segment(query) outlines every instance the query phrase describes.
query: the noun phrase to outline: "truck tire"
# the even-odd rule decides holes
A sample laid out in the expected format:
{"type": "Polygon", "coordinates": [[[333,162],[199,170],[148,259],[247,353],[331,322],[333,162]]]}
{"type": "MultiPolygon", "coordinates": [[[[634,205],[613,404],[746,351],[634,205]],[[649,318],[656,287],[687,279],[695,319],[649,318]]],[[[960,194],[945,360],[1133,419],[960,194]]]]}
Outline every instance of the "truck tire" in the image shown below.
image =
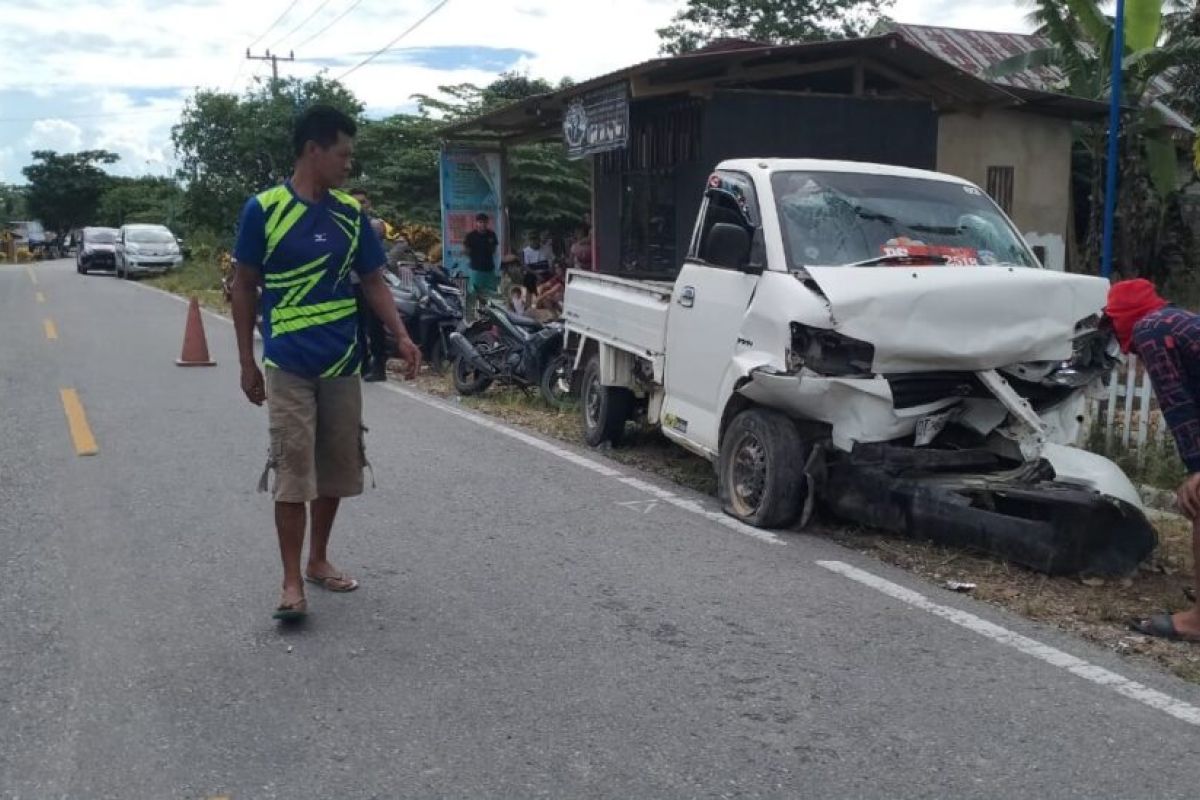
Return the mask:
{"type": "Polygon", "coordinates": [[[744,410],[732,421],[721,443],[718,464],[718,488],[720,500],[726,513],[750,525],[761,528],[786,528],[794,523],[802,511],[808,492],[804,472],[809,450],[793,421],[780,412],[758,407],[744,410]]]}
{"type": "Polygon", "coordinates": [[[601,370],[599,356],[592,356],[585,369],[581,389],[581,408],[583,419],[585,440],[591,447],[597,447],[607,441],[616,446],[620,444],[624,434],[625,424],[632,414],[634,403],[634,395],[628,388],[604,386],[601,382],[601,370]]]}

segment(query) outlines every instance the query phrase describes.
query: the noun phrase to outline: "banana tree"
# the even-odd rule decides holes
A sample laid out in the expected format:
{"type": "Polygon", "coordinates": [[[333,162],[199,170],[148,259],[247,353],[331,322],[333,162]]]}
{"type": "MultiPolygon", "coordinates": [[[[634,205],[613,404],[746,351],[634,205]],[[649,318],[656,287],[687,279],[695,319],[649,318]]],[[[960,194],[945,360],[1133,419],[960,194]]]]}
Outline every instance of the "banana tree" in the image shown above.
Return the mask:
{"type": "MultiPolygon", "coordinates": [[[[1179,66],[1200,59],[1200,38],[1176,37],[1161,46],[1164,0],[1126,0],[1123,101],[1129,109],[1122,123],[1121,162],[1122,191],[1117,212],[1121,220],[1124,260],[1127,266],[1152,258],[1153,240],[1157,239],[1163,213],[1178,187],[1177,160],[1173,128],[1147,95],[1157,77],[1179,66]]],[[[1047,89],[1095,100],[1107,100],[1110,90],[1110,67],[1114,35],[1113,24],[1094,0],[1035,0],[1030,18],[1051,44],[998,62],[989,69],[988,76],[997,79],[1032,69],[1053,68],[1059,78],[1047,89]]],[[[1103,163],[1107,131],[1101,125],[1082,126],[1078,140],[1090,158],[1091,168],[1088,234],[1084,249],[1088,263],[1094,263],[1102,225],[1103,163]]]]}

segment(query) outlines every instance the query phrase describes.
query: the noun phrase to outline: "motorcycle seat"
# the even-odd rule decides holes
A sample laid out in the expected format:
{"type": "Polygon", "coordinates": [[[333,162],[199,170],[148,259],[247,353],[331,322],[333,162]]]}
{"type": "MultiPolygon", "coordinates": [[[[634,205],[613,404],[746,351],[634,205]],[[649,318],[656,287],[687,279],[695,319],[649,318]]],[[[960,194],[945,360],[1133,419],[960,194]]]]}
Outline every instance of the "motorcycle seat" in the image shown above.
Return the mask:
{"type": "Polygon", "coordinates": [[[539,329],[544,326],[535,319],[521,315],[505,309],[505,313],[508,319],[515,325],[519,327],[535,330],[539,329]]]}

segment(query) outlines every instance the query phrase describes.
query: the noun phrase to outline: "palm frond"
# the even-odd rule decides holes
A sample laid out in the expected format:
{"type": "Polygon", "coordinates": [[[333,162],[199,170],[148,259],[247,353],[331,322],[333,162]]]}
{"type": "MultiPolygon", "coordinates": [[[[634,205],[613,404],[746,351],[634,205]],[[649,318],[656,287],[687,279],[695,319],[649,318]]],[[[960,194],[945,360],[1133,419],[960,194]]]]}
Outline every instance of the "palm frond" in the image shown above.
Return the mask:
{"type": "Polygon", "coordinates": [[[1168,43],[1164,46],[1141,49],[1127,56],[1124,60],[1125,70],[1136,71],[1144,82],[1180,66],[1200,63],[1200,37],[1193,36],[1168,43]]]}
{"type": "MultiPolygon", "coordinates": [[[[1064,0],[1066,7],[1075,18],[1084,34],[1094,45],[1101,45],[1112,28],[1110,21],[1101,11],[1095,0],[1064,0]]],[[[1128,0],[1132,3],[1136,0],[1128,0]]]]}

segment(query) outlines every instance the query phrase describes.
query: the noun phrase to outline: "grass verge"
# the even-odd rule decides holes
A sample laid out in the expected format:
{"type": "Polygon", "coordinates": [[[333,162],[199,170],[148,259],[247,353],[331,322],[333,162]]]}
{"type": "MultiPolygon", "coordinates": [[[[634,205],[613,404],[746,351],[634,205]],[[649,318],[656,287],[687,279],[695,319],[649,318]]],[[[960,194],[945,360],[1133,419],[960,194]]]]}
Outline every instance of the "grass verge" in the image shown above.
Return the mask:
{"type": "Polygon", "coordinates": [[[187,298],[196,297],[202,306],[223,313],[228,313],[228,306],[224,299],[221,287],[221,273],[219,265],[215,259],[199,258],[187,261],[181,267],[166,274],[145,279],[145,283],[187,298]]]}
{"type": "MultiPolygon", "coordinates": [[[[1187,521],[1173,515],[1155,514],[1153,519],[1161,544],[1134,576],[1123,580],[1100,581],[1048,576],[980,554],[946,548],[930,543],[848,527],[835,522],[821,522],[810,531],[915,574],[940,587],[951,581],[976,585],[970,593],[980,600],[1073,633],[1125,656],[1152,662],[1189,681],[1200,684],[1200,646],[1147,638],[1128,631],[1127,620],[1165,609],[1179,610],[1188,604],[1182,590],[1192,585],[1191,527],[1187,521]]],[[[677,447],[656,432],[640,432],[619,448],[602,450],[603,456],[710,495],[716,495],[716,478],[711,464],[677,447]]],[[[479,396],[457,399],[462,406],[575,445],[583,441],[579,410],[552,410],[534,393],[494,388],[479,396]]],[[[448,376],[424,375],[406,385],[445,399],[456,397],[448,376]]]]}

